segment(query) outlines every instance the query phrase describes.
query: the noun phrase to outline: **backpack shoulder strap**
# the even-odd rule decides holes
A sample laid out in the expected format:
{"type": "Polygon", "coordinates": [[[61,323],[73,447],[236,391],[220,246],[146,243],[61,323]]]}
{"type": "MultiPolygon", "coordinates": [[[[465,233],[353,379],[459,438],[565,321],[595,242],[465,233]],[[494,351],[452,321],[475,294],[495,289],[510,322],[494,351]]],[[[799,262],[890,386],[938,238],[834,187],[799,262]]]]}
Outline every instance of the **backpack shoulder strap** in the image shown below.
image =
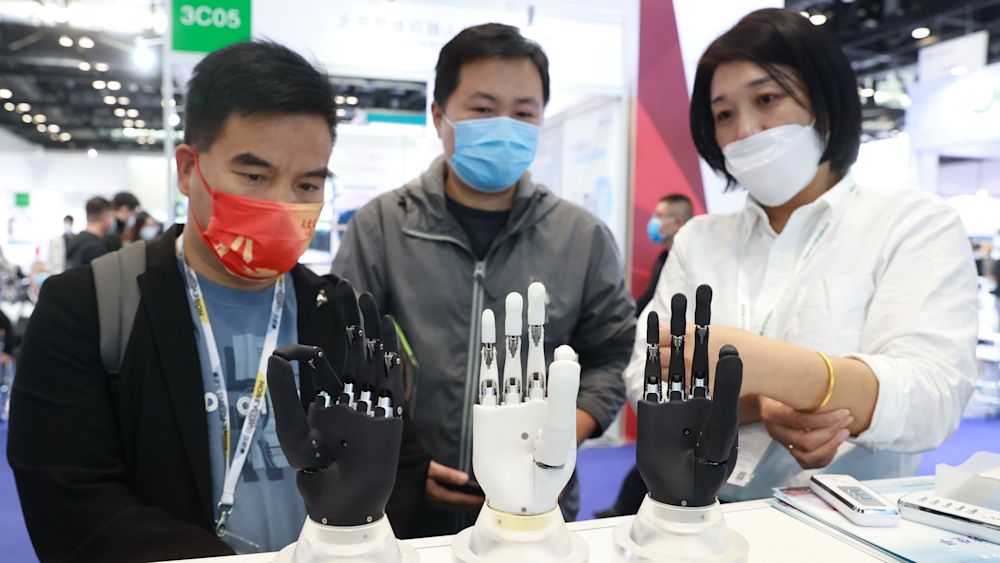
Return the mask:
{"type": "Polygon", "coordinates": [[[100,349],[102,361],[106,370],[111,373],[118,373],[129,340],[140,299],[137,277],[145,271],[146,259],[146,245],[142,240],[123,247],[118,251],[103,255],[92,262],[97,301],[100,336],[100,349]]]}

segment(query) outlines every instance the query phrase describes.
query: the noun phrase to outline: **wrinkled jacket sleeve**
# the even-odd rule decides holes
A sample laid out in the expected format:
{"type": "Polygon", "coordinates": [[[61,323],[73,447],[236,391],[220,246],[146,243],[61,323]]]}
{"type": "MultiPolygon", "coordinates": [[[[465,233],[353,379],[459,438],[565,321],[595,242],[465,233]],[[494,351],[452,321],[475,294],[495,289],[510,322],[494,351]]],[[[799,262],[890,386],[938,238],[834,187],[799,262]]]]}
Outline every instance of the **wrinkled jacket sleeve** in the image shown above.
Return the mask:
{"type": "Polygon", "coordinates": [[[351,282],[357,291],[372,293],[380,310],[390,312],[387,308],[388,299],[385,267],[386,269],[385,241],[381,208],[381,198],[376,198],[357,211],[348,224],[346,232],[331,267],[332,273],[351,282]]]}
{"type": "Polygon", "coordinates": [[[144,504],[131,490],[108,379],[98,354],[97,313],[89,269],[79,269],[46,281],[26,332],[19,369],[13,385],[7,455],[14,474],[27,528],[40,561],[143,561],[231,554],[232,550],[211,531],[179,519],[160,508],[144,504]]]}
{"type": "Polygon", "coordinates": [[[570,345],[580,354],[581,376],[577,406],[592,416],[599,425],[593,436],[600,435],[614,419],[625,401],[625,387],[622,376],[630,357],[635,324],[633,301],[625,286],[622,260],[610,231],[602,224],[594,231],[580,315],[570,345]]]}

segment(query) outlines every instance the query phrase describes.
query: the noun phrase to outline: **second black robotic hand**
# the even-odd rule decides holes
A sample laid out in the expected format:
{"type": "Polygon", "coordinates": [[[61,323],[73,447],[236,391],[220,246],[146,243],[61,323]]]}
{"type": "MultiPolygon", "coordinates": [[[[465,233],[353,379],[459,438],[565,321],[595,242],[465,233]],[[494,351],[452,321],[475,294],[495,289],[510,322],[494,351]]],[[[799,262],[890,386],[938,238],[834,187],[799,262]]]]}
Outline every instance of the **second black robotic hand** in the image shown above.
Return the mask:
{"type": "Polygon", "coordinates": [[[713,504],[736,464],[738,452],[738,403],[742,379],[742,363],[735,347],[722,346],[716,368],[713,393],[709,393],[709,327],[712,292],[708,286],[702,285],[697,289],[692,370],[689,387],[685,386],[686,297],[681,294],[674,295],[671,304],[671,339],[669,343],[670,356],[666,381],[662,382],[658,315],[651,311],[647,320],[647,346],[644,395],[638,404],[637,466],[653,500],[674,506],[699,507],[713,504]]]}
{"type": "Polygon", "coordinates": [[[276,430],[283,451],[291,466],[298,470],[297,483],[311,519],[320,524],[334,526],[355,526],[374,522],[382,517],[395,482],[402,431],[403,385],[395,326],[390,317],[381,317],[370,294],[363,294],[359,300],[349,282],[341,281],[336,290],[336,305],[344,310],[345,327],[335,327],[335,334],[346,340],[347,356],[339,371],[331,366],[324,351],[319,347],[295,345],[277,349],[269,361],[267,378],[276,420],[276,430]],[[306,410],[302,408],[291,362],[298,362],[300,378],[310,376],[317,394],[306,410]]]}

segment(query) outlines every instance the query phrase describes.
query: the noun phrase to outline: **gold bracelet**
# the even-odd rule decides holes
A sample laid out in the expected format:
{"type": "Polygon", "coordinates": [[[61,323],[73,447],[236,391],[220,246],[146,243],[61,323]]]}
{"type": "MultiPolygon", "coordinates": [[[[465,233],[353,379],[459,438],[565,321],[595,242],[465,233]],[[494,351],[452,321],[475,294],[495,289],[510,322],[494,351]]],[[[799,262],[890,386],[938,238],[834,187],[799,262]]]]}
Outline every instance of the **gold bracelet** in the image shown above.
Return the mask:
{"type": "Polygon", "coordinates": [[[828,386],[824,397],[816,406],[808,409],[797,409],[798,412],[806,414],[813,413],[827,405],[832,396],[836,380],[835,371],[832,362],[827,355],[817,350],[816,353],[822,359],[826,366],[828,375],[828,386]]]}

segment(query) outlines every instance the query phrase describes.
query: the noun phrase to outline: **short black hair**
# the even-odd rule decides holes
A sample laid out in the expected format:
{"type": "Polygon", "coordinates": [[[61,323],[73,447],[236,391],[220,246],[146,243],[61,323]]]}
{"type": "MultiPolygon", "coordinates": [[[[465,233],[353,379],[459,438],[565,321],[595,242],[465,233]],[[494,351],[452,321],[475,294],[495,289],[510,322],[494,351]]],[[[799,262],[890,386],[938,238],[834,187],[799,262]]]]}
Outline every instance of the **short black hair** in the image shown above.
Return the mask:
{"type": "Polygon", "coordinates": [[[333,88],[327,75],[319,70],[300,55],[276,42],[254,40],[237,43],[213,52],[198,63],[188,84],[185,112],[184,142],[207,151],[221,133],[228,117],[234,114],[242,116],[261,114],[291,114],[302,113],[318,115],[325,118],[334,136],[337,117],[333,88]]]}
{"type": "Polygon", "coordinates": [[[63,222],[66,223],[64,222],[74,223],[74,219],[72,215],[66,215],[65,217],[64,215],[63,222]]]}
{"type": "Polygon", "coordinates": [[[112,205],[106,198],[99,196],[95,196],[88,200],[85,205],[86,214],[88,221],[95,221],[100,219],[102,215],[112,211],[112,205]]]}
{"type": "Polygon", "coordinates": [[[112,205],[115,211],[122,207],[126,207],[132,212],[140,206],[140,202],[135,195],[126,191],[125,191],[114,194],[112,201],[112,205]]]}
{"type": "Polygon", "coordinates": [[[541,78],[544,104],[548,103],[550,95],[550,81],[548,67],[548,59],[541,47],[535,42],[524,37],[517,27],[496,23],[487,23],[464,29],[453,38],[441,49],[436,67],[436,75],[434,87],[434,101],[443,108],[458,86],[459,74],[462,66],[480,60],[496,58],[511,60],[516,59],[528,59],[536,66],[541,78]]]}
{"type": "MultiPolygon", "coordinates": [[[[751,12],[709,46],[699,61],[693,88],[690,110],[690,127],[695,146],[703,159],[716,171],[725,174],[730,188],[739,182],[725,169],[725,159],[715,137],[715,125],[711,107],[711,85],[716,69],[722,64],[735,61],[749,61],[761,67],[785,90],[792,96],[792,83],[797,82],[806,90],[815,118],[815,127],[826,143],[821,162],[830,161],[832,170],[838,174],[843,175],[857,159],[860,145],[862,113],[855,72],[834,37],[821,26],[815,26],[798,12],[783,9],[771,8],[751,12]],[[783,71],[779,66],[789,67],[796,75],[783,71]]],[[[804,106],[806,100],[795,100],[804,106]]]]}
{"type": "Polygon", "coordinates": [[[693,205],[691,199],[687,196],[683,194],[669,194],[660,198],[659,203],[678,204],[685,204],[685,210],[686,219],[691,219],[693,216],[693,205]]]}

